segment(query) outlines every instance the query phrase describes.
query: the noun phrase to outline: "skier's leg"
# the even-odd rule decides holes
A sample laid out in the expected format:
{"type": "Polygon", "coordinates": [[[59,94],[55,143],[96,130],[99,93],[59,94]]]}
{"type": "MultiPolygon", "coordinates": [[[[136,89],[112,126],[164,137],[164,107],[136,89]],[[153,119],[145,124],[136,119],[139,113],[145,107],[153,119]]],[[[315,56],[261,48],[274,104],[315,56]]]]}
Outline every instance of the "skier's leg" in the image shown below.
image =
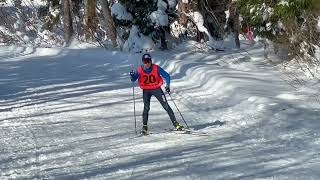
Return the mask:
{"type": "Polygon", "coordinates": [[[172,109],[169,105],[167,101],[166,97],[161,88],[160,88],[153,90],[153,95],[156,97],[168,114],[173,125],[176,126],[177,123],[176,118],[172,109]]]}
{"type": "Polygon", "coordinates": [[[147,125],[148,121],[148,115],[150,108],[150,100],[152,95],[149,90],[143,90],[143,96],[144,108],[142,116],[143,118],[143,125],[147,125]]]}

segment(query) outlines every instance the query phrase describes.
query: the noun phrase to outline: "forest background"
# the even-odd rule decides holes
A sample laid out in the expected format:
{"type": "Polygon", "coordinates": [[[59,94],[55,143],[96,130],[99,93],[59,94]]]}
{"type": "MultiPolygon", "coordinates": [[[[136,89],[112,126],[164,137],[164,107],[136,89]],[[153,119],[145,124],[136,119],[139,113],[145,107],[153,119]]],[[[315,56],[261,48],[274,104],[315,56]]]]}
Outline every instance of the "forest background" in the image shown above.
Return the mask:
{"type": "Polygon", "coordinates": [[[289,61],[297,64],[297,68],[305,72],[311,77],[317,77],[317,70],[319,66],[320,52],[319,44],[320,26],[320,0],[182,0],[45,0],[41,1],[35,0],[0,0],[0,44],[5,45],[11,45],[41,47],[69,46],[73,41],[94,43],[107,49],[116,49],[124,51],[139,52],[173,49],[178,49],[179,45],[185,42],[192,42],[198,51],[206,51],[212,53],[217,50],[224,50],[220,42],[231,37],[234,41],[235,47],[240,48],[240,39],[246,39],[252,46],[257,42],[263,43],[266,50],[271,47],[285,63],[289,61]]]}

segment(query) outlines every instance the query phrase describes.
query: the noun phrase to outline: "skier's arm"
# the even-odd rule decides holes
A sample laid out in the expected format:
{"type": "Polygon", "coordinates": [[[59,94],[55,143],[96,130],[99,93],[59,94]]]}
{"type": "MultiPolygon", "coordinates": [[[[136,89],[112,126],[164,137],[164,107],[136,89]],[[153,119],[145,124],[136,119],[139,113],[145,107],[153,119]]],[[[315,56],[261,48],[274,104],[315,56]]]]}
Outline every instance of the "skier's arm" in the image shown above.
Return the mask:
{"type": "Polygon", "coordinates": [[[164,70],[160,67],[158,67],[158,72],[160,75],[161,76],[165,79],[166,85],[168,87],[170,87],[170,75],[164,70]]]}
{"type": "Polygon", "coordinates": [[[135,75],[131,76],[131,81],[134,82],[138,79],[139,75],[139,74],[137,70],[136,71],[135,69],[134,74],[135,75]]]}

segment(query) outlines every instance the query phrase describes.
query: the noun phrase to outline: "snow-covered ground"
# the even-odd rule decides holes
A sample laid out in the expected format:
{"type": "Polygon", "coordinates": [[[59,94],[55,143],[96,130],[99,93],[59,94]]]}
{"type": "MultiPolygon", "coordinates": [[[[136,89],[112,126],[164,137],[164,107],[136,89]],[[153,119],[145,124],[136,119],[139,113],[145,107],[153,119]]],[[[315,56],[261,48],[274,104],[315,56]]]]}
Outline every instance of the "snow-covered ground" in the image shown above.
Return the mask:
{"type": "MultiPolygon", "coordinates": [[[[41,49],[10,47],[0,47],[0,179],[171,179],[320,179],[320,97],[317,85],[302,87],[297,91],[284,80],[285,76],[263,59],[263,49],[258,46],[246,50],[205,53],[168,51],[151,53],[155,62],[172,74],[171,90],[173,98],[183,115],[189,126],[208,136],[203,136],[186,134],[177,134],[167,131],[172,127],[168,116],[156,100],[152,99],[149,121],[149,129],[153,134],[139,138],[135,135],[133,107],[132,85],[129,79],[128,72],[140,63],[141,54],[125,53],[83,46],[61,49],[55,48],[41,49]]],[[[136,86],[135,90],[138,130],[141,128],[141,115],[143,107],[141,90],[136,86]]],[[[178,120],[183,123],[171,99],[167,96],[178,120]]]]}

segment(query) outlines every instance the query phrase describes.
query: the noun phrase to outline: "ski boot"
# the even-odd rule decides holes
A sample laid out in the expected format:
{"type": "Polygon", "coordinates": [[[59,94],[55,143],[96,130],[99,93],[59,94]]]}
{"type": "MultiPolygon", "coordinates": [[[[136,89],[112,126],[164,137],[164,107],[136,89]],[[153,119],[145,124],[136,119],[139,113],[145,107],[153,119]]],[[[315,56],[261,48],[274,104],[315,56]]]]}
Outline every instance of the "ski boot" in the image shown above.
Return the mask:
{"type": "Polygon", "coordinates": [[[141,134],[144,135],[148,135],[148,129],[147,125],[143,125],[143,127],[141,131],[141,134]]]}
{"type": "Polygon", "coordinates": [[[179,124],[180,123],[176,122],[175,125],[174,125],[177,131],[183,131],[185,129],[183,125],[179,124]]]}

